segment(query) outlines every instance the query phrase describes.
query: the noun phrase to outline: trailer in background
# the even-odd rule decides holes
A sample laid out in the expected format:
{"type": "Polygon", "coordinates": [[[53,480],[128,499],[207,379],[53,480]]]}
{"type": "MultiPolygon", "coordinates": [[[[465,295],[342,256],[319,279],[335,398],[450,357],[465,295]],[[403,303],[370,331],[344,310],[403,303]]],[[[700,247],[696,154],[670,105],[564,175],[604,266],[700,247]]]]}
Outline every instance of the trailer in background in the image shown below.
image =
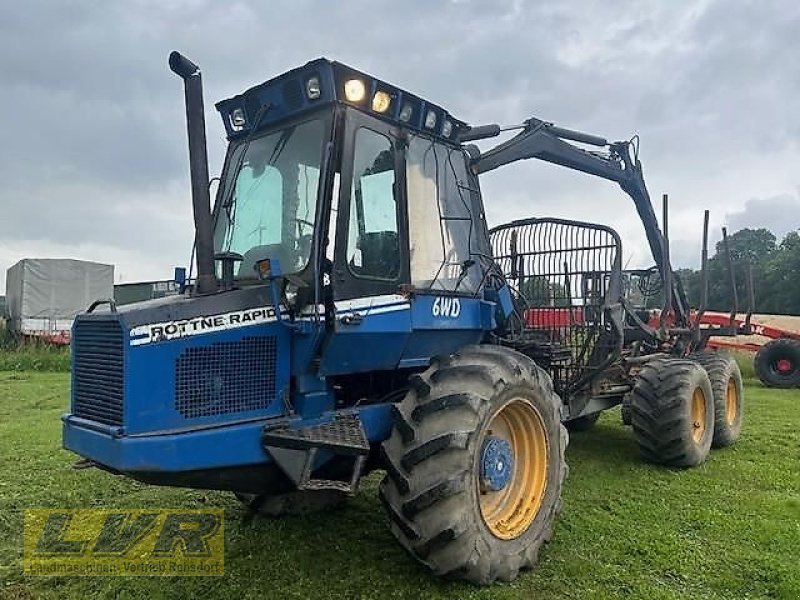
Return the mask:
{"type": "Polygon", "coordinates": [[[114,287],[114,299],[117,306],[122,306],[128,304],[180,294],[181,286],[176,280],[158,280],[156,281],[151,281],[117,284],[114,287]]]}
{"type": "MultiPolygon", "coordinates": [[[[709,346],[719,349],[731,349],[755,353],[754,368],[759,379],[767,386],[783,388],[800,387],[800,333],[784,328],[753,321],[748,317],[743,319],[736,316],[733,320],[734,324],[744,335],[761,336],[770,340],[764,344],[752,341],[726,340],[715,338],[709,339],[709,346]]],[[[701,324],[718,325],[730,321],[730,316],[718,313],[705,313],[701,320],[701,324]]]]}
{"type": "Polygon", "coordinates": [[[95,299],[113,299],[114,265],[69,259],[23,259],[8,269],[6,276],[6,312],[8,316],[7,326],[10,331],[24,337],[34,337],[58,344],[65,344],[69,342],[72,323],[77,314],[84,311],[95,299]]]}

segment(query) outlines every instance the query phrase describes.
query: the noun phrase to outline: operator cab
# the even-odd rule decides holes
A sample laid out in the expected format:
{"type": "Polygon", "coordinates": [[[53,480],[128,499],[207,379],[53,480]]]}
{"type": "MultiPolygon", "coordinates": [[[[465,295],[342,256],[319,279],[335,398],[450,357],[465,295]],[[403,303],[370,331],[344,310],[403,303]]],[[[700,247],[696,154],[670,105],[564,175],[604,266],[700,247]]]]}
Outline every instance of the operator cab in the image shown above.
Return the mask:
{"type": "Polygon", "coordinates": [[[467,126],[440,107],[341,64],[318,59],[217,104],[230,142],[213,214],[215,254],[232,253],[241,257],[234,271],[237,287],[262,283],[266,264],[283,276],[284,303],[296,312],[314,301],[317,285],[323,302],[404,293],[474,295],[480,289],[490,253],[477,179],[468,168],[468,157],[457,139],[467,126]]]}

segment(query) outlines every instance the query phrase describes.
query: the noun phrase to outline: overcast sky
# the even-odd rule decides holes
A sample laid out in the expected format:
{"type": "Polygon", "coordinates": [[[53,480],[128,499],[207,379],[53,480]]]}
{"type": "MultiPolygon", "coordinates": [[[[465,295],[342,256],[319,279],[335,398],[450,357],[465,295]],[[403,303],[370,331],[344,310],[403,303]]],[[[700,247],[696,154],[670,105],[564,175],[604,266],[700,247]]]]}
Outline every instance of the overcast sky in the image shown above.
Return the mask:
{"type": "MultiPolygon", "coordinates": [[[[24,257],[71,257],[115,263],[117,281],[169,278],[175,265],[187,264],[193,236],[181,81],[167,69],[167,53],[177,48],[201,66],[204,76],[211,174],[219,174],[225,139],[213,103],[320,55],[345,62],[447,107],[454,115],[472,123],[517,123],[531,115],[617,140],[640,134],[643,169],[658,212],[661,193],[670,193],[673,260],[678,267],[699,262],[702,209],[711,208],[713,228],[769,227],[779,236],[800,226],[800,3],[793,0],[514,2],[426,1],[272,2],[130,1],[121,2],[2,2],[0,14],[0,271],[24,257]]],[[[551,215],[602,222],[616,227],[623,236],[625,259],[631,266],[650,264],[632,203],[614,184],[529,160],[485,175],[482,186],[490,224],[527,216],[551,215]]]]}

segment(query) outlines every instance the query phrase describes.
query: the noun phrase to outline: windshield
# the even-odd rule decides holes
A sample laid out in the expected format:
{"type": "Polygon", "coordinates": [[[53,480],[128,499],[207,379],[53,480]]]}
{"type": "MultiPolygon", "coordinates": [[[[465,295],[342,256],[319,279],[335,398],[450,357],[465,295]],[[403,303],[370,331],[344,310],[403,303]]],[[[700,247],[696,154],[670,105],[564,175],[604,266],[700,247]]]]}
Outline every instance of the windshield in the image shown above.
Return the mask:
{"type": "Polygon", "coordinates": [[[295,273],[303,270],[309,261],[313,237],[324,130],[324,123],[320,120],[313,120],[285,128],[241,144],[233,151],[221,193],[222,205],[218,210],[215,228],[215,248],[217,252],[234,252],[242,255],[243,259],[238,268],[237,278],[256,278],[256,262],[266,258],[278,259],[282,273],[295,273]]]}

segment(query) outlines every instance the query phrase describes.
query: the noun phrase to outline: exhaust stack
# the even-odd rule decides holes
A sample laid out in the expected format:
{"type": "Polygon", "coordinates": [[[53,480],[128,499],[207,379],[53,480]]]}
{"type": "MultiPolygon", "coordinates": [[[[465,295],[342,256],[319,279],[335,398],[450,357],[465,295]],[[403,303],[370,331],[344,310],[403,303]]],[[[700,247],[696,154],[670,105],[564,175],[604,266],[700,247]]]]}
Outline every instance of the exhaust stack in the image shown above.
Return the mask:
{"type": "Polygon", "coordinates": [[[177,51],[172,51],[169,56],[169,68],[184,80],[184,85],[193,211],[196,234],[195,238],[197,263],[197,274],[196,291],[200,294],[209,294],[217,291],[217,283],[214,266],[212,222],[210,204],[208,164],[204,116],[204,110],[201,73],[199,67],[177,51]]]}

